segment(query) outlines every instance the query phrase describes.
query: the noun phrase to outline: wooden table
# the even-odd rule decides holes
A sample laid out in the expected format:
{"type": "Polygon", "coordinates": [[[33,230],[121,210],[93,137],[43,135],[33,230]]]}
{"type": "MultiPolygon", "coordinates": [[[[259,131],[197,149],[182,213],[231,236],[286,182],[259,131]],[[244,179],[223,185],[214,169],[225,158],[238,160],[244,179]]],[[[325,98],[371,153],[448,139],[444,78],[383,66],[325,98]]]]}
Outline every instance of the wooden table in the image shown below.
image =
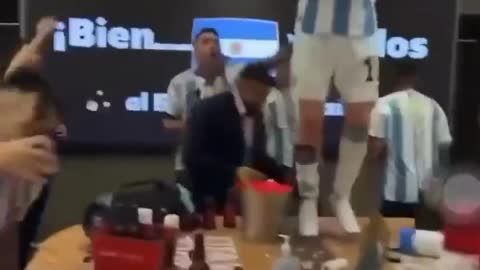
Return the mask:
{"type": "MultiPolygon", "coordinates": [[[[78,225],[66,229],[55,234],[41,244],[37,253],[26,270],[89,270],[93,269],[92,265],[83,263],[89,245],[89,241],[85,236],[81,227],[78,225]]],[[[272,262],[279,254],[279,245],[251,243],[243,241],[240,230],[228,230],[222,228],[210,234],[214,235],[230,235],[235,241],[244,269],[248,270],[265,269],[265,270],[272,269],[272,262]]],[[[333,237],[331,238],[326,238],[324,245],[334,254],[339,257],[343,257],[349,260],[352,265],[355,264],[358,254],[359,241],[354,240],[350,241],[340,241],[333,237]]],[[[414,223],[413,219],[403,219],[385,219],[391,233],[393,243],[398,242],[398,233],[400,228],[405,227],[412,227],[414,223]]],[[[336,235],[340,234],[339,225],[334,218],[320,218],[320,226],[322,233],[330,235],[336,235]]],[[[360,224],[364,225],[368,223],[368,219],[360,218],[360,224]]],[[[394,270],[393,265],[389,265],[384,269],[394,270]]]]}

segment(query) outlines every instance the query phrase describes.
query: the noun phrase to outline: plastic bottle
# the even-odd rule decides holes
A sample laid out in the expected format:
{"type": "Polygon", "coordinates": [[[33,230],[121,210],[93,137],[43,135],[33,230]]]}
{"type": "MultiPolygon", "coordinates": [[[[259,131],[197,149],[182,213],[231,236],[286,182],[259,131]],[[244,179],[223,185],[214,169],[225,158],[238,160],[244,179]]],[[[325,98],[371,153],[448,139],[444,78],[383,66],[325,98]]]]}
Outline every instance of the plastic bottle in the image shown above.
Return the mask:
{"type": "Polygon", "coordinates": [[[138,213],[138,222],[140,225],[141,234],[141,238],[148,240],[153,240],[157,238],[158,238],[153,222],[153,210],[148,208],[139,208],[137,209],[138,213]]]}
{"type": "Polygon", "coordinates": [[[224,213],[223,220],[225,229],[226,228],[235,228],[236,226],[236,219],[235,198],[235,194],[233,190],[231,190],[228,195],[227,201],[224,208],[224,213]]]}
{"type": "Polygon", "coordinates": [[[214,199],[210,197],[206,199],[205,204],[206,209],[205,210],[203,221],[203,228],[207,230],[215,230],[216,228],[216,222],[215,218],[216,214],[216,204],[214,199]]]}
{"type": "Polygon", "coordinates": [[[179,232],[180,228],[180,217],[174,214],[170,214],[165,216],[164,220],[163,229],[163,238],[166,240],[170,241],[175,241],[179,232]]]}
{"type": "Polygon", "coordinates": [[[93,216],[92,221],[92,226],[91,231],[94,233],[109,233],[109,226],[106,219],[102,216],[100,216],[96,215],[98,216],[93,216]]]}
{"type": "Polygon", "coordinates": [[[301,264],[299,259],[291,254],[290,237],[286,235],[279,235],[284,239],[284,243],[281,246],[281,257],[275,261],[273,270],[301,270],[301,264]]]}
{"type": "Polygon", "coordinates": [[[437,258],[441,256],[443,250],[444,240],[444,235],[440,232],[420,230],[416,230],[413,228],[404,228],[400,230],[400,245],[399,249],[403,252],[409,254],[425,256],[437,258]]]}

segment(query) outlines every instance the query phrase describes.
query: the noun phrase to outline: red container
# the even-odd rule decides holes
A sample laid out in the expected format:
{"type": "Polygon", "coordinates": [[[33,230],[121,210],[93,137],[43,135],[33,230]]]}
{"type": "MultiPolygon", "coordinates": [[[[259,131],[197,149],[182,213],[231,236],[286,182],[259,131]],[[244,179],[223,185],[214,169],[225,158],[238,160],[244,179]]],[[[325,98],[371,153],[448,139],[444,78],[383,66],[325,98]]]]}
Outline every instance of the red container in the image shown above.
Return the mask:
{"type": "Polygon", "coordinates": [[[259,193],[275,193],[282,194],[289,193],[293,191],[293,187],[289,185],[281,184],[277,182],[272,179],[273,180],[261,181],[252,181],[252,186],[255,191],[259,193]]]}
{"type": "Polygon", "coordinates": [[[120,237],[102,233],[97,233],[92,237],[93,253],[93,258],[95,267],[94,270],[158,270],[164,268],[164,263],[165,249],[163,240],[153,241],[148,241],[125,237],[120,237]]]}
{"type": "Polygon", "coordinates": [[[445,240],[444,244],[446,249],[452,251],[469,254],[476,255],[480,255],[480,224],[475,224],[473,225],[446,225],[444,229],[445,240]]]}

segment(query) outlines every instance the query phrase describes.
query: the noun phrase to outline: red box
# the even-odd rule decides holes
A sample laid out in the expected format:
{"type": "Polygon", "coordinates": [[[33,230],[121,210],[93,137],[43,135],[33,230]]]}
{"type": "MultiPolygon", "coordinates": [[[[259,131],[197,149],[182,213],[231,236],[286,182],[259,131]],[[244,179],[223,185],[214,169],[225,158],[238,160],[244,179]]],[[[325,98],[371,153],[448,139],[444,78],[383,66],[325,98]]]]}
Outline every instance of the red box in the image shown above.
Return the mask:
{"type": "Polygon", "coordinates": [[[120,237],[102,233],[96,233],[92,238],[93,257],[95,268],[95,270],[158,270],[164,268],[164,258],[165,254],[164,241],[160,240],[156,241],[148,241],[126,237],[120,237]]]}

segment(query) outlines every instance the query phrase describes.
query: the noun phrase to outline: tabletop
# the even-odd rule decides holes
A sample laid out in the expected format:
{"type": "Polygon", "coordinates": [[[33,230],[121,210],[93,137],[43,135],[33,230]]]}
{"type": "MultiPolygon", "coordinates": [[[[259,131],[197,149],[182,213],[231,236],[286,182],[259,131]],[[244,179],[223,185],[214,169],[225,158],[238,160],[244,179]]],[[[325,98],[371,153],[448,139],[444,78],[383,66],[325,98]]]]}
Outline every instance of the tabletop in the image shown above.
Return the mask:
{"type": "MultiPolygon", "coordinates": [[[[63,230],[51,236],[38,247],[38,251],[27,268],[27,270],[93,270],[93,266],[89,263],[82,262],[87,254],[89,246],[89,240],[85,235],[80,225],[76,225],[63,230]]],[[[212,232],[208,232],[209,235],[218,235],[231,236],[234,240],[241,262],[246,270],[253,269],[272,269],[272,263],[278,256],[280,252],[279,248],[279,244],[255,243],[244,241],[242,235],[241,230],[229,229],[225,229],[220,225],[218,230],[212,232]]],[[[359,238],[350,238],[342,240],[340,227],[335,218],[328,218],[320,218],[320,230],[322,234],[326,236],[321,244],[331,254],[337,257],[342,257],[347,259],[354,266],[358,256],[360,247],[359,238]]],[[[401,228],[406,227],[413,227],[414,223],[414,219],[396,218],[386,218],[384,220],[391,234],[391,245],[398,243],[398,233],[401,228]]],[[[368,219],[360,217],[359,222],[363,227],[368,223],[368,219]]],[[[395,270],[394,265],[387,265],[385,269],[390,270],[395,270]]]]}

